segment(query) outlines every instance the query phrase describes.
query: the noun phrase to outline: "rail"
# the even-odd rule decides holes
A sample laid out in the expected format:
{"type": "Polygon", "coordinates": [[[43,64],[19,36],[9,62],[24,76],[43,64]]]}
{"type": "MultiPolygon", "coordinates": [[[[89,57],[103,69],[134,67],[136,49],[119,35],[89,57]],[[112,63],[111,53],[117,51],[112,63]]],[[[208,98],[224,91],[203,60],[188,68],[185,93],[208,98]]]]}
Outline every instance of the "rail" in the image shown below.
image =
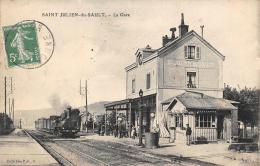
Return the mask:
{"type": "MultiPolygon", "coordinates": [[[[37,132],[33,131],[26,131],[25,129],[25,132],[38,142],[57,162],[62,165],[71,166],[76,166],[76,164],[72,163],[69,159],[65,157],[60,153],[58,152],[50,146],[43,143],[43,139],[45,141],[48,141],[54,143],[59,146],[67,149],[69,147],[65,147],[63,144],[53,141],[55,140],[50,139],[42,134],[42,133],[37,132]],[[38,138],[38,137],[42,137],[43,138],[38,138]]],[[[89,160],[91,160],[96,163],[100,165],[110,166],[106,163],[87,154],[83,153],[78,150],[74,148],[70,148],[69,150],[76,153],[77,154],[84,158],[86,158],[89,160]]]]}

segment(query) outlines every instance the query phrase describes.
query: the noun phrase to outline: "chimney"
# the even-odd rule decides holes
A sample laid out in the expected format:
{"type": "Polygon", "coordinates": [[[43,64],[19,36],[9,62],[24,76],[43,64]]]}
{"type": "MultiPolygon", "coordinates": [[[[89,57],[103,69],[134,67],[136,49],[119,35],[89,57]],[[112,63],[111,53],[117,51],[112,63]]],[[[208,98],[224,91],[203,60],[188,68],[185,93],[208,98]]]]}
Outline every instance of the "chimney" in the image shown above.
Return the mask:
{"type": "Polygon", "coordinates": [[[169,37],[166,35],[162,37],[162,42],[164,47],[167,43],[176,39],[175,34],[176,28],[174,27],[175,28],[170,28],[170,30],[172,33],[171,37],[169,37]]]}
{"type": "Polygon", "coordinates": [[[176,38],[175,35],[176,28],[174,27],[175,28],[171,28],[170,30],[172,33],[171,39],[174,40],[176,38]]]}
{"type": "Polygon", "coordinates": [[[204,25],[200,26],[201,30],[201,35],[203,39],[203,31],[204,25]]]}
{"type": "Polygon", "coordinates": [[[169,39],[167,35],[166,35],[162,37],[162,43],[164,47],[167,43],[168,43],[169,39]]]}
{"type": "Polygon", "coordinates": [[[179,26],[179,37],[181,37],[187,33],[188,31],[189,26],[187,25],[185,25],[184,20],[184,15],[182,12],[181,17],[181,24],[179,26]]]}

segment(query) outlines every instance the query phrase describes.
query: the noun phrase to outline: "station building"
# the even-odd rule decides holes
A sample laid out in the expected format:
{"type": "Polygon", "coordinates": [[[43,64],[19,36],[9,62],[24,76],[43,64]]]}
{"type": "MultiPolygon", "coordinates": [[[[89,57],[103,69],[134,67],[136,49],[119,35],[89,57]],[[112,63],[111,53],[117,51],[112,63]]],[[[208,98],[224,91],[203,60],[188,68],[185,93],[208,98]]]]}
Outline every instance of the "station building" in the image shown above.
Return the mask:
{"type": "MultiPolygon", "coordinates": [[[[207,140],[205,141],[229,140],[233,137],[237,137],[237,107],[233,106],[230,101],[223,99],[223,62],[225,58],[222,54],[207,41],[193,30],[189,31],[189,26],[184,23],[184,17],[182,13],[181,23],[178,27],[179,31],[179,36],[175,36],[176,28],[170,28],[172,34],[170,38],[166,35],[162,37],[162,47],[157,49],[153,49],[148,45],[144,48],[139,48],[135,53],[136,61],[125,68],[126,74],[126,99],[109,103],[105,105],[106,111],[116,110],[118,112],[123,112],[126,114],[128,125],[133,125],[138,126],[140,96],[139,98],[139,90],[143,89],[143,96],[142,100],[145,106],[143,110],[144,119],[143,123],[145,132],[149,132],[157,124],[160,126],[160,137],[168,137],[170,129],[174,129],[176,134],[176,141],[185,141],[185,128],[187,123],[192,129],[192,141],[207,140]]],[[[130,127],[128,126],[130,132],[130,127]]]]}

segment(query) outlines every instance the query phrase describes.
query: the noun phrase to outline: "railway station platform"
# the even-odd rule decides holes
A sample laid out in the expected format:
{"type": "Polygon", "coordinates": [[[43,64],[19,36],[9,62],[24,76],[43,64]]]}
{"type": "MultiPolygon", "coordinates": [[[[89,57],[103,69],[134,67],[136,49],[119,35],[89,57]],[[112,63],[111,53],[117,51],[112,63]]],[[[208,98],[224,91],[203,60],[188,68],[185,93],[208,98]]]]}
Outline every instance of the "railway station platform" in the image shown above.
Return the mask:
{"type": "Polygon", "coordinates": [[[23,130],[19,129],[15,129],[11,134],[7,135],[0,135],[0,165],[47,165],[54,166],[59,165],[55,159],[43,148],[32,138],[23,130]]]}
{"type": "MultiPolygon", "coordinates": [[[[140,147],[140,151],[147,152],[153,154],[157,154],[167,156],[173,155],[180,156],[184,158],[197,159],[199,160],[217,164],[218,165],[233,165],[254,166],[259,165],[260,161],[259,159],[260,155],[260,152],[248,153],[244,153],[229,151],[228,148],[228,143],[223,142],[207,144],[200,144],[188,146],[184,143],[180,142],[169,143],[169,138],[160,138],[159,142],[160,148],[153,149],[141,148],[140,147]]],[[[106,136],[91,135],[87,136],[81,136],[81,139],[92,139],[101,141],[105,141],[118,143],[123,144],[129,146],[133,146],[137,147],[138,142],[138,138],[134,139],[128,138],[116,138],[112,136],[106,136]]],[[[144,144],[144,139],[143,142],[144,144]]]]}

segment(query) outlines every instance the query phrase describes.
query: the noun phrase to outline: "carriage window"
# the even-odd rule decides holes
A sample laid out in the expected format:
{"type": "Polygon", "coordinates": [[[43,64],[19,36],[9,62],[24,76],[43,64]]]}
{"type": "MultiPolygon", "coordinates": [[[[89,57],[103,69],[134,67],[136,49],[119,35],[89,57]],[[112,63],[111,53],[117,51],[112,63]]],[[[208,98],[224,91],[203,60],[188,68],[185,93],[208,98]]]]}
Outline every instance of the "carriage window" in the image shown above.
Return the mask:
{"type": "Polygon", "coordinates": [[[204,128],[211,127],[216,127],[215,124],[215,115],[203,114],[199,114],[197,115],[196,116],[195,123],[196,127],[200,127],[204,128]]]}

